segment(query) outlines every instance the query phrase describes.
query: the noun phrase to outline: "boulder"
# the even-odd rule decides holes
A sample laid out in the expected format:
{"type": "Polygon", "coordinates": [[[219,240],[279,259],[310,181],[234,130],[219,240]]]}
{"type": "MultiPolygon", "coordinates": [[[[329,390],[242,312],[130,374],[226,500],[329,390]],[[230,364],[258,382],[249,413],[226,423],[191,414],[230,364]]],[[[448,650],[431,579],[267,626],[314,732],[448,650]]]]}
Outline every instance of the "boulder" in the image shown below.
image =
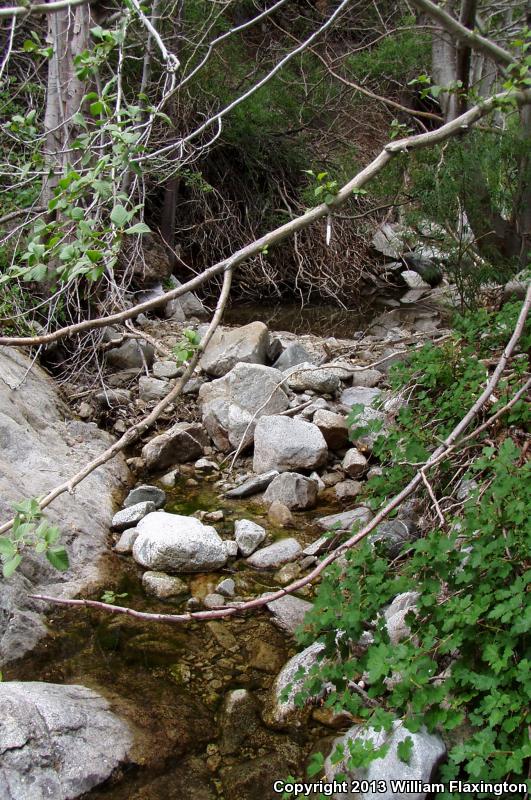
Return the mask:
{"type": "Polygon", "coordinates": [[[284,666],[275,680],[269,692],[264,706],[263,715],[264,722],[271,727],[281,729],[290,726],[301,725],[310,713],[310,708],[307,704],[303,709],[296,706],[295,701],[297,694],[301,692],[311,668],[320,662],[319,656],[324,652],[324,645],[316,642],[291,658],[284,666]],[[301,670],[305,672],[304,676],[298,678],[301,670]],[[280,699],[287,692],[285,699],[280,699]]]}
{"type": "Polygon", "coordinates": [[[313,607],[313,604],[292,595],[285,595],[285,596],[271,602],[266,605],[272,616],[272,620],[275,625],[285,633],[290,635],[294,635],[297,629],[303,624],[305,616],[313,607]]]}
{"type": "Polygon", "coordinates": [[[296,559],[302,551],[301,546],[295,538],[286,538],[277,541],[272,544],[253,553],[247,560],[247,564],[256,569],[275,569],[283,565],[296,559]]]}
{"type": "Polygon", "coordinates": [[[338,500],[342,501],[351,499],[359,495],[363,488],[363,484],[355,480],[348,480],[339,482],[335,486],[335,493],[338,500]]]}
{"type": "Polygon", "coordinates": [[[231,370],[237,363],[260,364],[265,364],[269,342],[269,334],[267,326],[261,322],[254,322],[247,325],[232,329],[224,329],[218,328],[213,335],[202,356],[200,363],[202,370],[213,377],[222,377],[231,370]]]}
{"type": "Polygon", "coordinates": [[[149,402],[162,400],[170,391],[172,387],[168,381],[146,376],[141,376],[139,380],[139,398],[145,402],[149,402]]]}
{"type": "Polygon", "coordinates": [[[239,499],[254,495],[263,491],[268,487],[275,477],[279,474],[277,470],[273,470],[256,476],[252,476],[236,487],[226,492],[225,493],[225,497],[231,499],[239,499]]]}
{"type": "Polygon", "coordinates": [[[289,510],[303,510],[313,508],[317,501],[318,487],[315,481],[297,473],[289,472],[285,472],[278,475],[269,486],[264,495],[264,502],[269,504],[275,501],[282,502],[289,510]]]}
{"type": "Polygon", "coordinates": [[[401,226],[388,223],[382,223],[375,233],[372,240],[372,247],[377,251],[389,258],[395,260],[400,259],[402,253],[404,248],[403,239],[404,230],[401,226]]]}
{"type": "Polygon", "coordinates": [[[281,416],[264,416],[258,421],[254,435],[255,446],[253,468],[255,472],[260,473],[273,469],[283,472],[303,469],[312,470],[321,466],[326,462],[328,453],[326,442],[320,430],[315,424],[302,420],[281,416]]]}
{"type": "Polygon", "coordinates": [[[320,430],[328,446],[332,450],[337,450],[345,447],[348,443],[348,429],[345,417],[343,415],[324,409],[318,409],[313,416],[313,422],[320,430]]]}
{"type": "MultiPolygon", "coordinates": [[[[289,405],[288,397],[282,387],[283,376],[280,371],[262,365],[239,363],[224,377],[201,386],[199,393],[199,402],[201,406],[203,423],[217,448],[224,452],[229,452],[239,446],[247,447],[252,443],[255,428],[258,420],[265,415],[278,414],[288,409],[289,405]]],[[[260,472],[269,471],[265,469],[260,472]]]]}
{"type": "Polygon", "coordinates": [[[175,576],[169,575],[163,572],[155,571],[146,571],[142,577],[142,585],[146,594],[151,595],[163,600],[169,598],[182,597],[188,593],[188,586],[183,580],[175,576]]]}
{"type": "MultiPolygon", "coordinates": [[[[0,503],[0,517],[4,522],[12,517],[12,503],[46,494],[54,487],[68,480],[115,441],[109,434],[99,430],[95,424],[73,419],[50,376],[22,352],[14,348],[0,348],[0,503]]],[[[70,569],[60,573],[31,548],[26,549],[23,567],[7,580],[0,577],[0,664],[22,657],[48,632],[41,615],[45,610],[43,604],[30,599],[29,594],[40,593],[69,597],[83,592],[98,579],[100,557],[108,550],[108,532],[114,509],[116,491],[122,489],[129,476],[123,456],[119,454],[113,460],[95,470],[76,487],[75,495],[67,493],[46,509],[47,519],[61,530],[61,540],[70,555],[70,569]]]]}
{"type": "Polygon", "coordinates": [[[294,525],[294,519],[289,509],[282,503],[278,501],[273,501],[268,510],[268,518],[272,525],[280,527],[289,527],[294,525]]]}
{"type": "Polygon", "coordinates": [[[198,423],[178,422],[165,432],[151,439],[142,449],[142,456],[149,471],[162,470],[177,464],[194,461],[201,457],[204,453],[204,449],[208,444],[208,438],[202,426],[198,423]]]}
{"type": "Polygon", "coordinates": [[[178,366],[175,361],[165,360],[158,361],[153,364],[153,376],[158,379],[166,380],[175,378],[181,376],[184,371],[183,367],[178,366]]]}
{"type": "Polygon", "coordinates": [[[126,725],[111,712],[108,701],[92,690],[80,685],[59,685],[50,683],[13,681],[0,683],[0,795],[3,800],[70,800],[86,793],[108,779],[121,762],[125,761],[133,742],[132,734],[126,725]]]}
{"type": "Polygon", "coordinates": [[[111,529],[118,531],[123,531],[136,525],[148,514],[156,510],[155,504],[150,501],[145,502],[140,502],[125,508],[115,514],[112,519],[111,524],[111,529]]]}
{"type": "Polygon", "coordinates": [[[251,520],[243,519],[236,521],[234,537],[238,545],[239,550],[244,557],[250,556],[259,546],[265,539],[267,534],[264,528],[251,520]]]}
{"type": "Polygon", "coordinates": [[[273,367],[279,370],[284,371],[303,363],[315,364],[316,358],[310,353],[301,344],[294,342],[289,344],[273,364],[273,367]]]}
{"type": "Polygon", "coordinates": [[[367,470],[368,462],[364,455],[355,448],[350,448],[344,456],[342,463],[342,468],[350,477],[355,478],[360,476],[367,470]]]}
{"type": "Polygon", "coordinates": [[[129,492],[124,502],[124,507],[129,507],[138,503],[151,501],[155,506],[156,509],[162,508],[166,501],[166,493],[161,489],[155,486],[147,485],[140,485],[129,492]]]}
{"type": "Polygon", "coordinates": [[[318,393],[332,394],[339,388],[340,380],[338,376],[334,370],[323,367],[317,367],[310,362],[304,362],[287,370],[287,385],[295,391],[302,392],[309,390],[318,393]]]}
{"type": "Polygon", "coordinates": [[[352,510],[326,516],[318,519],[317,524],[320,529],[325,531],[329,530],[350,531],[354,525],[361,527],[366,524],[372,519],[373,515],[370,509],[364,506],[360,506],[352,510]]]}
{"type": "Polygon", "coordinates": [[[350,373],[352,380],[352,386],[357,387],[372,388],[377,386],[383,379],[383,374],[380,370],[369,368],[371,369],[356,369],[350,373]]]}
{"type": "MultiPolygon", "coordinates": [[[[377,796],[385,800],[395,800],[406,795],[392,791],[390,780],[418,781],[422,783],[429,783],[447,752],[441,737],[428,733],[425,728],[416,733],[409,732],[400,721],[395,721],[392,730],[388,733],[383,730],[379,731],[356,724],[345,734],[334,741],[330,756],[326,759],[324,768],[326,780],[331,783],[338,774],[345,775],[349,783],[353,780],[364,780],[377,783],[382,780],[388,788],[377,796]],[[350,769],[348,765],[349,755],[349,742],[354,742],[357,738],[362,742],[372,742],[376,748],[389,744],[389,748],[384,756],[373,761],[366,768],[350,769]],[[408,737],[412,739],[413,746],[409,763],[402,762],[397,753],[397,745],[408,737]],[[340,761],[332,760],[332,755],[338,746],[342,746],[346,754],[340,761]]],[[[356,793],[338,791],[330,796],[336,800],[346,800],[350,798],[361,800],[369,800],[374,796],[372,792],[356,793]]],[[[414,791],[407,794],[408,800],[425,800],[427,793],[422,791],[414,791]]]]}
{"type": "Polygon", "coordinates": [[[180,573],[207,572],[224,566],[227,560],[227,555],[221,539],[213,527],[204,525],[196,518],[162,512],[155,512],[144,517],[137,526],[139,534],[133,546],[133,558],[141,565],[151,570],[166,572],[171,574],[180,573]]]}

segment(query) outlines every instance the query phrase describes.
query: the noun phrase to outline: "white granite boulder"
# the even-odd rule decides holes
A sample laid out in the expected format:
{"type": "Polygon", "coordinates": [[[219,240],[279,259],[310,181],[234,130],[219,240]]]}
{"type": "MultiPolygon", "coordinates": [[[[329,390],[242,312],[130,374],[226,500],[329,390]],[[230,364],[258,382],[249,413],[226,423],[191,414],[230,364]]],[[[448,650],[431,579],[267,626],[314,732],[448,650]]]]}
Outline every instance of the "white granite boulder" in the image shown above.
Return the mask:
{"type": "Polygon", "coordinates": [[[313,470],[325,464],[328,456],[328,450],[326,442],[319,428],[312,423],[298,419],[293,419],[283,416],[264,416],[257,423],[254,439],[255,445],[253,464],[253,468],[256,473],[262,473],[274,469],[280,472],[303,470],[313,470]]]}
{"type": "Polygon", "coordinates": [[[155,512],[144,517],[137,526],[138,536],[133,546],[133,558],[141,565],[151,570],[165,572],[172,574],[181,573],[208,572],[224,566],[227,560],[227,555],[221,539],[213,527],[204,525],[197,518],[163,512],[155,512]]]}

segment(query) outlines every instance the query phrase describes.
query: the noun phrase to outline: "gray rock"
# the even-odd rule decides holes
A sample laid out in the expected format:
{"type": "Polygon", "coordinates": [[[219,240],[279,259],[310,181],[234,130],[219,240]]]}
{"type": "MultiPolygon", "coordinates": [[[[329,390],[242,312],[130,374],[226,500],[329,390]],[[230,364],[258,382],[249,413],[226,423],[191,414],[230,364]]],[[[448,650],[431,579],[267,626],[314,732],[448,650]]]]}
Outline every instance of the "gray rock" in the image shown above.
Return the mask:
{"type": "Polygon", "coordinates": [[[345,417],[343,415],[324,409],[318,409],[313,416],[313,422],[320,430],[328,446],[332,450],[338,450],[348,445],[348,429],[345,417]]]}
{"type": "Polygon", "coordinates": [[[375,399],[379,398],[382,394],[381,390],[377,388],[361,387],[353,386],[355,387],[350,387],[343,391],[340,397],[340,404],[346,411],[350,411],[353,405],[357,404],[361,404],[365,406],[371,406],[375,399]]]}
{"type": "Polygon", "coordinates": [[[367,470],[368,464],[367,460],[364,455],[355,448],[350,448],[344,456],[342,463],[342,468],[350,477],[355,478],[360,476],[367,470]]]}
{"type": "Polygon", "coordinates": [[[155,486],[149,485],[141,485],[130,491],[124,502],[124,507],[129,507],[138,503],[151,501],[155,505],[156,509],[162,508],[166,501],[166,493],[161,489],[155,486]]]}
{"type": "Polygon", "coordinates": [[[286,595],[267,604],[267,608],[271,612],[273,623],[284,632],[292,636],[303,623],[306,613],[313,609],[313,604],[292,595],[286,595]]]}
{"type": "Polygon", "coordinates": [[[400,301],[401,305],[413,305],[417,303],[426,293],[429,287],[422,288],[410,289],[401,296],[400,301]]]}
{"type": "Polygon", "coordinates": [[[158,361],[153,364],[153,377],[160,379],[172,379],[181,376],[184,371],[183,367],[178,366],[175,361],[164,360],[162,361],[158,361]]]}
{"type": "Polygon", "coordinates": [[[289,344],[273,364],[273,367],[279,370],[284,371],[303,363],[315,364],[316,360],[314,356],[306,350],[303,346],[296,342],[294,342],[289,344]]]}
{"type": "Polygon", "coordinates": [[[443,275],[441,268],[433,260],[438,258],[442,254],[433,247],[430,252],[426,247],[426,254],[409,252],[404,253],[404,259],[409,268],[417,273],[429,287],[435,287],[442,281],[443,275]]]}
{"type": "Polygon", "coordinates": [[[131,391],[119,388],[116,389],[108,388],[95,394],[95,400],[100,406],[107,407],[123,406],[130,402],[131,398],[131,391]]]}
{"type": "Polygon", "coordinates": [[[277,470],[269,470],[271,471],[256,476],[250,477],[238,486],[224,493],[226,498],[235,499],[239,499],[254,495],[265,490],[279,473],[277,470]]]}
{"type": "MultiPolygon", "coordinates": [[[[326,759],[324,769],[327,782],[332,782],[338,773],[346,775],[349,782],[353,780],[386,781],[387,790],[376,795],[383,800],[397,800],[405,795],[401,793],[393,792],[390,783],[390,779],[429,782],[446,753],[445,745],[439,736],[430,734],[424,729],[416,733],[409,732],[400,721],[395,721],[392,729],[388,734],[383,730],[378,732],[371,728],[355,725],[345,734],[334,741],[331,753],[335,751],[338,745],[343,746],[347,755],[334,765],[330,756],[326,759]],[[384,756],[371,762],[367,768],[353,770],[348,768],[349,750],[348,743],[358,739],[362,741],[372,741],[376,748],[386,744],[390,747],[384,756]],[[409,765],[400,760],[397,753],[397,745],[408,737],[412,737],[413,747],[409,765]]],[[[330,796],[336,800],[347,800],[347,798],[356,798],[364,800],[372,800],[373,793],[360,794],[337,792],[330,796]]],[[[427,792],[412,792],[407,794],[408,800],[425,800],[427,792]]]]}
{"type": "Polygon", "coordinates": [[[331,369],[324,367],[317,367],[310,362],[304,362],[286,371],[287,379],[287,386],[297,392],[312,391],[318,393],[334,393],[339,388],[340,380],[337,374],[331,369]]]}
{"type": "Polygon", "coordinates": [[[225,597],[234,597],[235,593],[235,581],[231,578],[226,578],[219,583],[215,588],[215,592],[225,597]]]}
{"type": "Polygon", "coordinates": [[[272,525],[285,528],[286,527],[294,526],[294,519],[289,509],[282,503],[278,501],[273,501],[268,510],[268,518],[272,525]]]}
{"type": "Polygon", "coordinates": [[[201,359],[200,365],[204,372],[215,377],[220,377],[226,374],[238,363],[265,364],[269,342],[269,333],[266,325],[261,322],[254,322],[247,325],[232,329],[224,329],[218,328],[212,337],[201,359]]]}
{"type": "Polygon", "coordinates": [[[363,486],[359,481],[353,480],[339,481],[335,486],[335,492],[337,499],[341,501],[345,500],[349,500],[357,496],[363,490],[363,486]]]}
{"type": "Polygon", "coordinates": [[[238,546],[239,550],[244,557],[250,556],[259,546],[265,539],[267,534],[264,528],[251,520],[243,519],[235,522],[235,529],[234,536],[238,546]]]}
{"type": "Polygon", "coordinates": [[[208,444],[208,438],[202,426],[198,423],[178,422],[165,432],[151,439],[142,449],[142,456],[149,471],[162,470],[177,464],[194,461],[202,456],[205,448],[208,444]]]}
{"type": "Polygon", "coordinates": [[[295,538],[286,538],[277,541],[270,545],[255,552],[247,559],[246,563],[256,569],[275,569],[283,565],[296,559],[302,551],[301,546],[295,538]]]}
{"type": "Polygon", "coordinates": [[[411,635],[411,630],[405,621],[407,614],[412,611],[416,610],[419,597],[419,593],[410,591],[396,596],[389,606],[384,611],[384,617],[386,621],[386,626],[391,644],[397,644],[411,635]]]}
{"type": "MultiPolygon", "coordinates": [[[[105,361],[107,365],[117,370],[148,367],[152,365],[154,357],[154,349],[152,345],[144,340],[128,339],[120,345],[109,350],[105,354],[105,361]]],[[[121,338],[121,333],[112,329],[107,329],[104,336],[107,341],[113,341],[121,338]]]]}
{"type": "Polygon", "coordinates": [[[95,692],[83,686],[12,681],[0,683],[0,795],[3,800],[69,800],[84,794],[107,779],[121,762],[125,761],[132,744],[132,735],[127,726],[111,712],[107,701],[95,692]]]}
{"type": "Polygon", "coordinates": [[[215,471],[219,471],[219,467],[217,463],[213,461],[206,458],[202,458],[197,460],[194,465],[196,472],[206,473],[210,473],[215,471]]]}
{"type": "Polygon", "coordinates": [[[316,642],[291,658],[284,666],[275,680],[267,696],[263,712],[263,719],[268,726],[279,729],[290,726],[302,724],[310,712],[310,707],[298,708],[295,703],[295,697],[302,690],[309,672],[320,660],[319,656],[324,651],[324,645],[316,642]],[[295,677],[302,668],[306,672],[304,677],[295,677]],[[282,700],[281,696],[289,686],[289,690],[286,699],[282,700]]]}
{"type": "Polygon", "coordinates": [[[400,259],[404,246],[402,238],[404,231],[400,226],[387,223],[382,223],[373,236],[372,243],[373,248],[385,256],[394,260],[400,259]]]}
{"type": "Polygon", "coordinates": [[[161,400],[169,393],[172,388],[168,381],[146,376],[141,376],[139,380],[139,395],[140,399],[146,402],[157,401],[161,400]]]}
{"type": "Polygon", "coordinates": [[[409,517],[404,516],[396,519],[384,521],[378,525],[370,538],[370,542],[381,541],[385,542],[387,552],[393,558],[398,556],[404,545],[413,541],[417,538],[418,532],[417,524],[409,517]]]}
{"type": "Polygon", "coordinates": [[[142,577],[142,585],[146,593],[161,599],[180,597],[188,594],[188,586],[183,580],[177,577],[169,575],[163,572],[155,571],[146,571],[142,577]]]}
{"type": "Polygon", "coordinates": [[[312,470],[323,465],[327,461],[328,450],[325,439],[317,426],[306,421],[280,416],[264,416],[259,420],[255,430],[255,447],[253,463],[254,472],[262,473],[274,468],[280,472],[304,469],[312,470]]]}
{"type": "MultiPolygon", "coordinates": [[[[203,319],[209,315],[203,304],[196,294],[190,291],[180,296],[175,300],[169,302],[178,304],[181,312],[186,318],[195,317],[199,319],[203,319]]],[[[174,275],[170,275],[168,279],[173,288],[178,288],[183,285],[174,275]]],[[[174,315],[179,313],[176,308],[172,314],[174,315]]]]}
{"type": "Polygon", "coordinates": [[[238,554],[238,543],[234,540],[223,540],[222,545],[227,558],[235,558],[238,554]]]}
{"type": "Polygon", "coordinates": [[[430,287],[415,270],[407,270],[401,273],[401,277],[407,285],[409,289],[416,290],[423,289],[421,290],[429,289],[430,287]]]}
{"type": "Polygon", "coordinates": [[[226,563],[227,555],[221,539],[213,527],[204,525],[196,518],[162,512],[148,514],[138,525],[139,535],[133,546],[133,556],[137,563],[152,570],[167,572],[171,574],[180,573],[205,572],[220,568],[226,563]]]}
{"type": "Polygon", "coordinates": [[[208,609],[222,608],[225,604],[225,597],[218,593],[209,593],[204,597],[203,602],[203,606],[208,609]]]}
{"type": "Polygon", "coordinates": [[[357,387],[372,388],[377,386],[384,377],[382,372],[376,369],[358,369],[351,372],[352,382],[352,387],[357,387]]]}
{"type": "Polygon", "coordinates": [[[138,535],[138,531],[136,527],[132,528],[129,528],[122,532],[121,536],[114,546],[114,551],[120,554],[130,554],[134,543],[138,535]]]}
{"type": "Polygon", "coordinates": [[[112,519],[111,526],[112,530],[123,531],[128,528],[133,527],[138,523],[148,514],[156,510],[155,504],[150,501],[145,502],[141,502],[123,509],[115,514],[112,519]]]}
{"type": "Polygon", "coordinates": [[[160,479],[160,483],[167,488],[174,488],[176,481],[179,476],[179,470],[173,470],[163,475],[160,479]]]}
{"type": "Polygon", "coordinates": [[[313,508],[317,502],[318,488],[316,483],[311,479],[297,473],[289,472],[284,472],[276,477],[269,486],[264,495],[264,503],[270,503],[277,501],[283,503],[289,510],[303,510],[313,508]]]}
{"type": "Polygon", "coordinates": [[[512,279],[505,284],[502,297],[502,304],[511,301],[518,300],[522,300],[525,298],[527,289],[527,284],[524,280],[512,279]]]}
{"type": "Polygon", "coordinates": [[[366,524],[372,519],[373,515],[370,509],[364,506],[360,506],[352,510],[326,516],[318,519],[317,524],[320,529],[327,531],[327,530],[350,531],[355,524],[361,527],[366,524]]]}
{"type": "Polygon", "coordinates": [[[203,423],[217,448],[227,453],[241,445],[247,447],[252,443],[255,427],[259,419],[265,415],[278,414],[289,408],[289,399],[282,388],[283,374],[275,369],[260,365],[239,363],[224,377],[203,385],[199,393],[199,402],[201,407],[203,423]]]}

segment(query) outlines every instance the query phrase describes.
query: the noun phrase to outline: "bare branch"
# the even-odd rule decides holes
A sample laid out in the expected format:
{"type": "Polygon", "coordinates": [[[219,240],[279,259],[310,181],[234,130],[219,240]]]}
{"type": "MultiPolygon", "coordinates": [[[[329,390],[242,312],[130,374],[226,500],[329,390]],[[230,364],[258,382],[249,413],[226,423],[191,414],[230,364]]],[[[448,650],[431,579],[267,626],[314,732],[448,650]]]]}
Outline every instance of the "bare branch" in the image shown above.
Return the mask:
{"type": "Polygon", "coordinates": [[[50,14],[64,9],[87,4],[92,0],[54,0],[53,2],[31,5],[22,4],[18,6],[4,7],[0,8],[0,18],[11,16],[25,16],[31,14],[50,14]]]}

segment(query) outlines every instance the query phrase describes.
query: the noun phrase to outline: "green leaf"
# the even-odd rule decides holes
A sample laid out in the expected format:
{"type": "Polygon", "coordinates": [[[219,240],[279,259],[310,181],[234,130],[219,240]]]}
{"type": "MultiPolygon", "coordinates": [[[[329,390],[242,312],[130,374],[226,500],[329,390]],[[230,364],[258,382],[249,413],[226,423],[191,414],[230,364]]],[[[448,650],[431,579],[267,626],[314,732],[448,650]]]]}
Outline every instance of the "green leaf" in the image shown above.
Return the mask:
{"type": "Polygon", "coordinates": [[[403,762],[409,765],[413,749],[413,741],[411,737],[407,736],[404,740],[400,741],[397,746],[397,752],[398,756],[402,762],[403,762]]]}
{"type": "Polygon", "coordinates": [[[12,541],[4,536],[0,537],[0,538],[0,556],[7,558],[11,558],[16,553],[16,549],[12,541]]]}
{"type": "Polygon", "coordinates": [[[22,556],[19,554],[17,554],[4,563],[3,568],[3,577],[8,580],[13,574],[16,570],[20,564],[22,560],[22,556]]]}
{"type": "Polygon", "coordinates": [[[152,232],[148,225],[143,222],[139,222],[134,225],[126,229],[125,233],[129,235],[140,234],[147,234],[152,232]]]}
{"type": "Polygon", "coordinates": [[[119,205],[114,206],[111,212],[110,217],[111,221],[119,228],[123,228],[130,218],[130,213],[123,205],[117,204],[119,205]]]}
{"type": "Polygon", "coordinates": [[[61,571],[66,571],[69,567],[69,560],[68,555],[66,551],[63,547],[54,547],[56,548],[51,548],[46,552],[46,556],[49,562],[57,569],[61,571]]]}

